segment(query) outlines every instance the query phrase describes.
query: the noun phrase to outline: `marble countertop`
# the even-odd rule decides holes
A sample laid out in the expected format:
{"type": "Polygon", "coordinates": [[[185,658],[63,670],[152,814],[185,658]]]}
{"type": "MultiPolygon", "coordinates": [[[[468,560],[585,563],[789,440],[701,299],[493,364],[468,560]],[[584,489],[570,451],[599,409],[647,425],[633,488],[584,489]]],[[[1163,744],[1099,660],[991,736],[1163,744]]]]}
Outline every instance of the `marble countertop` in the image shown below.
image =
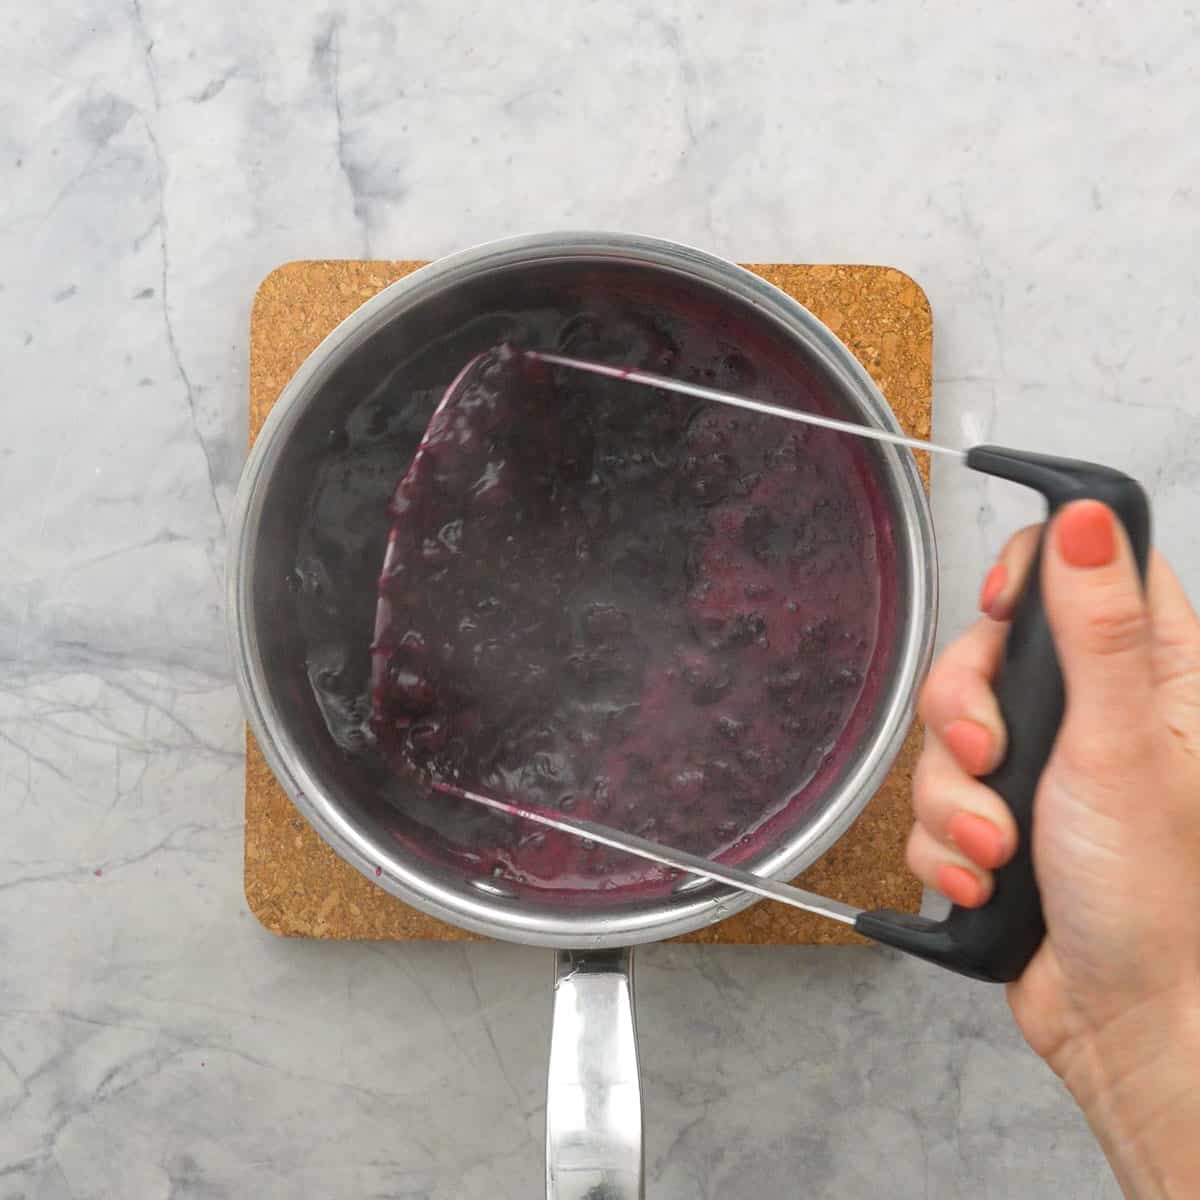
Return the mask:
{"type": "MultiPolygon", "coordinates": [[[[620,228],[665,235],[739,259],[886,263],[909,271],[928,291],[936,316],[935,434],[944,441],[1037,445],[1112,462],[1152,485],[1161,545],[1200,594],[1200,402],[1194,389],[1200,187],[1198,18],[1176,6],[958,2],[539,4],[531,0],[358,3],[94,2],[16,6],[0,35],[0,379],[0,813],[0,1198],[524,1200],[540,1192],[550,956],[506,946],[330,945],[275,940],[248,915],[241,891],[242,726],[222,629],[224,540],[245,443],[248,310],[257,282],[278,262],[297,257],[428,257],[505,233],[560,227],[620,228]]],[[[648,1104],[647,1164],[652,1198],[1111,1198],[1119,1195],[1078,1113],[1012,1028],[1001,995],[878,952],[655,947],[639,954],[640,1023],[648,1104]]],[[[1015,491],[939,465],[935,486],[948,632],[967,620],[988,558],[1036,509],[1015,491]]]]}

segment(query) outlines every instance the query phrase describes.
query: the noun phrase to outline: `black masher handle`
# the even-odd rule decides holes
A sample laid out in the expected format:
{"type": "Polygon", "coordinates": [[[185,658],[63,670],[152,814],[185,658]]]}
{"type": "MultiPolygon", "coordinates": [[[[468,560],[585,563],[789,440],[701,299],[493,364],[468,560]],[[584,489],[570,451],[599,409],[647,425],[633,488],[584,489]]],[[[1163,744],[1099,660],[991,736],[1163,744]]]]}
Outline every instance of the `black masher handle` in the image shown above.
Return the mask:
{"type": "MultiPolygon", "coordinates": [[[[1042,600],[1040,573],[1042,547],[1040,543],[1009,628],[1004,657],[993,684],[1008,734],[1008,748],[1002,764],[983,781],[1000,795],[1014,815],[1019,835],[1018,848],[1011,862],[994,872],[995,890],[988,902],[977,910],[955,906],[941,922],[889,910],[874,910],[861,913],[854,926],[862,935],[967,976],[997,983],[1018,979],[1043,940],[1046,928],[1032,860],[1032,829],[1035,792],[1059,731],[1064,709],[1064,684],[1042,600]]],[[[1066,504],[1079,499],[1098,499],[1113,510],[1125,528],[1144,580],[1150,541],[1149,499],[1138,483],[1120,472],[1099,465],[990,446],[977,446],[966,453],[969,468],[1035,488],[1048,502],[1047,520],[1066,504]]]]}

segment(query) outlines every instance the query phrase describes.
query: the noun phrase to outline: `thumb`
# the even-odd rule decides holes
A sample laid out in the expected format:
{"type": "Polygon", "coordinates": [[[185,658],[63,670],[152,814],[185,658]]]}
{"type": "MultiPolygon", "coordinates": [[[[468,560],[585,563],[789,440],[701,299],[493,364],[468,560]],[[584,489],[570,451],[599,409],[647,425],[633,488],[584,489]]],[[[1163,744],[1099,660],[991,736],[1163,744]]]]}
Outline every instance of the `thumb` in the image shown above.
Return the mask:
{"type": "Polygon", "coordinates": [[[1108,762],[1128,761],[1136,740],[1142,739],[1150,726],[1153,698],[1149,610],[1128,538],[1111,509],[1096,500],[1079,500],[1064,507],[1052,524],[1045,542],[1042,581],[1047,617],[1055,639],[1066,686],[1068,727],[1108,762]]]}

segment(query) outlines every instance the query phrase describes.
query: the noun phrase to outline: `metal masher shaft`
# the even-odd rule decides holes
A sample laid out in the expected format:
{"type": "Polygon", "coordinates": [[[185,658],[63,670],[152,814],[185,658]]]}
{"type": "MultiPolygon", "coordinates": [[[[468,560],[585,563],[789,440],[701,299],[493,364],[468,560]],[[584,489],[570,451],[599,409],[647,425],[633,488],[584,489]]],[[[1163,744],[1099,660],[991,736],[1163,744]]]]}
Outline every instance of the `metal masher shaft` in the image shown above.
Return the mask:
{"type": "Polygon", "coordinates": [[[923,440],[909,437],[872,426],[863,425],[787,408],[716,389],[633,368],[621,367],[545,352],[526,350],[527,357],[549,364],[653,387],[732,406],[764,415],[773,416],[830,429],[873,440],[958,458],[965,458],[965,451],[923,440]]]}
{"type": "Polygon", "coordinates": [[[742,891],[779,901],[793,907],[847,924],[853,925],[861,910],[805,890],[679,850],[662,846],[652,841],[587,820],[556,816],[442,781],[433,782],[434,789],[500,812],[650,861],[742,891]]]}

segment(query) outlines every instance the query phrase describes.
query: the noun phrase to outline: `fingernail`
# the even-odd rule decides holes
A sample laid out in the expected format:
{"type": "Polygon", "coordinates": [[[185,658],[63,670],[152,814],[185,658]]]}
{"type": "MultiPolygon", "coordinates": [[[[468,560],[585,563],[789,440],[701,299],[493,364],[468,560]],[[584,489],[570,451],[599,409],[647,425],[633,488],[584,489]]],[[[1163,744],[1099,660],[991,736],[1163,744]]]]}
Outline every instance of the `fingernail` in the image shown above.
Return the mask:
{"type": "Polygon", "coordinates": [[[949,838],[963,853],[980,867],[992,870],[1000,865],[1005,849],[1003,836],[998,828],[989,820],[973,813],[962,811],[955,814],[948,823],[947,830],[949,838]]]}
{"type": "Polygon", "coordinates": [[[1108,507],[1098,501],[1086,500],[1072,503],[1063,510],[1055,524],[1058,550],[1064,560],[1071,566],[1089,568],[1103,566],[1112,562],[1116,554],[1117,546],[1113,515],[1108,507]]]}
{"type": "Polygon", "coordinates": [[[989,571],[982,585],[979,601],[979,607],[982,612],[989,615],[996,616],[992,611],[1002,591],[1007,580],[1007,572],[1005,566],[1001,563],[996,563],[989,571]]]}
{"type": "Polygon", "coordinates": [[[986,896],[985,887],[978,878],[965,868],[956,864],[944,864],[938,869],[937,878],[937,888],[954,903],[962,907],[974,908],[982,904],[986,896]]]}
{"type": "Polygon", "coordinates": [[[961,718],[950,723],[942,732],[942,739],[962,768],[974,775],[982,775],[992,768],[995,745],[995,740],[989,730],[981,724],[971,719],[961,718]]]}

